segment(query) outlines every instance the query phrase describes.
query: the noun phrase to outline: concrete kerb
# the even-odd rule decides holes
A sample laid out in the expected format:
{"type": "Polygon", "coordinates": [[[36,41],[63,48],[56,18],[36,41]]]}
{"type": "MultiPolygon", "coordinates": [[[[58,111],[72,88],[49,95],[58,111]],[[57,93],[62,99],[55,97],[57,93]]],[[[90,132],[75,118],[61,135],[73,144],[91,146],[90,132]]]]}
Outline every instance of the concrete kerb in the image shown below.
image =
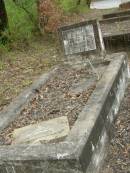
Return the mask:
{"type": "Polygon", "coordinates": [[[63,142],[54,144],[49,144],[34,146],[0,146],[0,172],[4,173],[8,173],[8,169],[12,173],[37,173],[35,172],[42,173],[97,173],[99,169],[105,154],[105,147],[108,140],[109,130],[111,124],[116,116],[127,85],[128,71],[127,55],[124,53],[119,53],[112,55],[114,58],[109,65],[100,81],[98,82],[97,86],[89,100],[83,110],[80,114],[68,137],[63,142]]]}
{"type": "Polygon", "coordinates": [[[48,73],[46,73],[40,76],[40,78],[35,81],[30,87],[26,89],[17,97],[16,98],[11,104],[2,111],[0,113],[0,131],[8,125],[8,124],[14,120],[24,107],[26,103],[30,101],[40,87],[46,83],[47,81],[51,76],[51,75],[55,73],[58,68],[58,66],[54,68],[48,73]]]}
{"type": "Polygon", "coordinates": [[[130,10],[122,10],[124,11],[117,12],[106,14],[105,13],[102,17],[104,18],[102,19],[106,19],[118,17],[126,16],[130,15],[130,10]]]}

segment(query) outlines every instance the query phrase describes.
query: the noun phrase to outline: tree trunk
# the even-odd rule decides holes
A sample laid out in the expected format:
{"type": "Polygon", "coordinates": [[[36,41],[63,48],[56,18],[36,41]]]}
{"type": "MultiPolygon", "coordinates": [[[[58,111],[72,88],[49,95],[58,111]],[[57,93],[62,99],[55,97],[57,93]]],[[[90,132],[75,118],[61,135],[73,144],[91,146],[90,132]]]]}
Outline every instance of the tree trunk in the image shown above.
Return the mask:
{"type": "Polygon", "coordinates": [[[4,0],[0,0],[0,32],[5,30],[8,26],[8,20],[6,11],[5,4],[4,0]]]}
{"type": "MultiPolygon", "coordinates": [[[[91,0],[86,0],[86,4],[87,4],[89,8],[90,6],[91,0]]],[[[81,0],[77,0],[77,5],[80,5],[81,4],[81,0]]]]}
{"type": "Polygon", "coordinates": [[[81,1],[82,0],[78,0],[77,3],[77,5],[80,5],[81,1]]]}

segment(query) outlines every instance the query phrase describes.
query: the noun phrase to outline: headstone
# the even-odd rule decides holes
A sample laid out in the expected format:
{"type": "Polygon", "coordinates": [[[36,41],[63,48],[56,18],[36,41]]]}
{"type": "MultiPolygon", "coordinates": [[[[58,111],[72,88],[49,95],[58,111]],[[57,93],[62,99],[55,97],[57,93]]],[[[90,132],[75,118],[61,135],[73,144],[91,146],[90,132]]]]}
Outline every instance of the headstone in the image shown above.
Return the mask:
{"type": "Polygon", "coordinates": [[[61,116],[63,117],[56,118],[46,121],[41,122],[36,124],[29,125],[21,128],[15,129],[12,134],[13,138],[13,143],[11,144],[38,144],[43,143],[54,142],[58,140],[62,139],[67,136],[70,130],[69,127],[68,118],[65,116],[61,116]]]}
{"type": "Polygon", "coordinates": [[[67,56],[75,54],[85,55],[88,54],[94,54],[98,55],[103,52],[105,51],[104,43],[103,40],[101,31],[99,22],[95,20],[91,20],[93,21],[88,21],[82,22],[75,24],[67,26],[61,27],[59,30],[60,38],[62,42],[64,50],[65,55],[67,56]]]}

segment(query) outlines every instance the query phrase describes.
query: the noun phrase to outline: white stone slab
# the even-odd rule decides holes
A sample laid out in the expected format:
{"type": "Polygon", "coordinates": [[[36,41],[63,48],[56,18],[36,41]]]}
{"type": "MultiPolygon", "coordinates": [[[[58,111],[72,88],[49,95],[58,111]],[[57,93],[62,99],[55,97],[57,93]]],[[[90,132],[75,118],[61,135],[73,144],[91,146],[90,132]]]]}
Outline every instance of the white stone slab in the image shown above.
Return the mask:
{"type": "Polygon", "coordinates": [[[62,117],[57,118],[46,121],[41,122],[36,124],[30,125],[20,128],[14,130],[12,134],[14,139],[12,144],[32,144],[47,143],[51,141],[54,141],[63,138],[67,136],[70,130],[69,126],[68,119],[66,116],[62,116],[62,117]]]}
{"type": "Polygon", "coordinates": [[[114,8],[118,8],[119,6],[122,2],[122,0],[102,0],[96,1],[98,0],[93,0],[91,3],[90,8],[93,9],[107,9],[114,8]]]}

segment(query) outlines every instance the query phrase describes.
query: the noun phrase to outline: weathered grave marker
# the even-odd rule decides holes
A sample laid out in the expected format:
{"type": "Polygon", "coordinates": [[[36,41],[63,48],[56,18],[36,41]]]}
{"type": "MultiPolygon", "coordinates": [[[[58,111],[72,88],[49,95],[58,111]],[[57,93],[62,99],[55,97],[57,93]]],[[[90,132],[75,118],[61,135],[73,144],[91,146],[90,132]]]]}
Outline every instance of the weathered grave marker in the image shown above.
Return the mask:
{"type": "Polygon", "coordinates": [[[105,50],[105,49],[103,40],[101,31],[99,22],[95,20],[91,20],[93,21],[88,21],[82,22],[75,24],[67,26],[62,27],[59,29],[60,37],[61,38],[64,50],[64,52],[66,56],[76,54],[80,54],[84,55],[89,54],[96,54],[98,55],[106,51],[105,50]]]}
{"type": "MultiPolygon", "coordinates": [[[[71,25],[62,27],[59,30],[60,37],[63,45],[65,55],[67,56],[71,55],[76,54],[82,55],[82,60],[81,58],[80,64],[84,65],[89,64],[94,74],[96,74],[97,78],[99,79],[100,77],[98,73],[91,62],[90,61],[89,55],[95,55],[96,57],[100,57],[98,56],[104,57],[105,55],[105,48],[101,30],[100,27],[100,23],[96,20],[92,20],[90,21],[86,21],[71,25]]],[[[76,57],[74,57],[75,60],[73,61],[76,61],[76,57]]]]}

